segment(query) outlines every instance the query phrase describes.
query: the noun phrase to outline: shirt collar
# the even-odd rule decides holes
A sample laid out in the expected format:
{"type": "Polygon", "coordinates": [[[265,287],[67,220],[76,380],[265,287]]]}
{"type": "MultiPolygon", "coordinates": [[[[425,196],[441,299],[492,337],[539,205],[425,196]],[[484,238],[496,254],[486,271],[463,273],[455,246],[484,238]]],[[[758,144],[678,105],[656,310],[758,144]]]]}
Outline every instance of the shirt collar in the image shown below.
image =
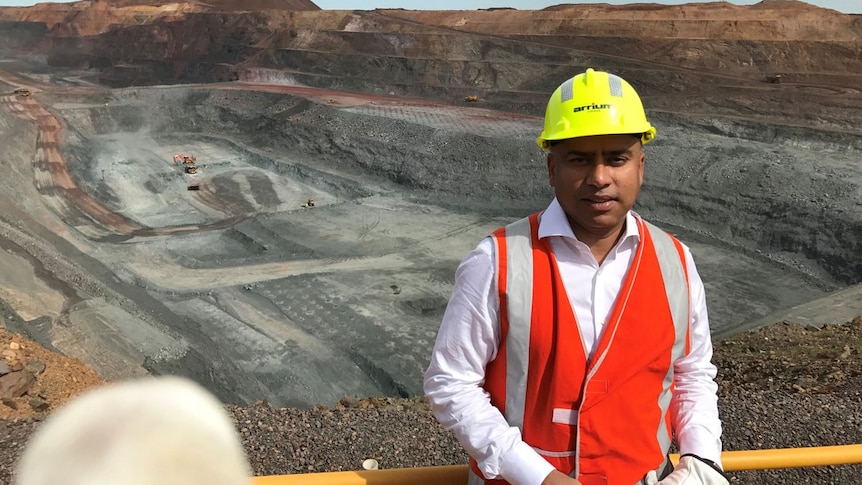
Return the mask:
{"type": "MultiPolygon", "coordinates": [[[[574,234],[564,211],[556,198],[554,199],[542,214],[541,217],[538,232],[539,239],[551,236],[556,236],[578,240],[574,234]]],[[[634,238],[635,242],[639,242],[640,238],[637,222],[635,218],[639,217],[635,212],[630,210],[626,215],[626,222],[624,232],[619,242],[623,241],[630,238],[634,238]]]]}

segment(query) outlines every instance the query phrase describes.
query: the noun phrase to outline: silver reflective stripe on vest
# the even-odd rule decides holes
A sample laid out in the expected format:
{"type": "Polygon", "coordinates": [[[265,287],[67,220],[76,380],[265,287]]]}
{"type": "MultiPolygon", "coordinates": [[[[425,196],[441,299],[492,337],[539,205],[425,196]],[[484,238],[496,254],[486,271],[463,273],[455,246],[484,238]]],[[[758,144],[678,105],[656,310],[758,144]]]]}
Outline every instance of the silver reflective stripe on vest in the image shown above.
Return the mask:
{"type": "Polygon", "coordinates": [[[530,222],[527,217],[506,226],[507,279],[507,303],[509,328],[506,343],[506,360],[507,364],[505,414],[506,420],[510,425],[523,430],[528,366],[531,318],[533,275],[533,265],[530,222]]]}
{"type": "MultiPolygon", "coordinates": [[[[689,325],[690,313],[689,290],[685,270],[676,246],[669,235],[662,230],[648,222],[644,221],[653,241],[662,275],[675,330],[675,340],[672,352],[671,364],[664,379],[662,392],[659,397],[658,404],[663,416],[667,415],[672,395],[670,390],[673,383],[674,371],[673,363],[685,355],[686,347],[686,339],[689,325]]],[[[662,422],[657,431],[657,438],[665,454],[669,450],[671,443],[665,426],[662,422]]]]}

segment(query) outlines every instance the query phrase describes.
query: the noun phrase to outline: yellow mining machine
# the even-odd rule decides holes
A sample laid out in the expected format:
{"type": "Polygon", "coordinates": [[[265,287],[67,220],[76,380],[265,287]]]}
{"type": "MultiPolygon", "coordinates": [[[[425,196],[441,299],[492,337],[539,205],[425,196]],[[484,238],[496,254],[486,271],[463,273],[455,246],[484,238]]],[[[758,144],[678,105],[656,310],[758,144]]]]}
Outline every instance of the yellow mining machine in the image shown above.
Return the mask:
{"type": "Polygon", "coordinates": [[[196,157],[193,155],[187,156],[182,153],[174,155],[173,160],[176,165],[180,163],[185,164],[194,164],[196,161],[196,157]]]}

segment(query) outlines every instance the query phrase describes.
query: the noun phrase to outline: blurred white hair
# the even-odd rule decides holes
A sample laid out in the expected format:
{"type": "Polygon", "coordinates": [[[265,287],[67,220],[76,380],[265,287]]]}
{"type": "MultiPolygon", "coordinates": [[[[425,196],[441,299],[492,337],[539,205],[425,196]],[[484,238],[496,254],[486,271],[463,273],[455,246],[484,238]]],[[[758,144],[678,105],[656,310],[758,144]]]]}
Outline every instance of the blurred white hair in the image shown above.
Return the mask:
{"type": "Polygon", "coordinates": [[[48,417],[27,444],[17,470],[16,485],[249,485],[251,473],[241,441],[233,423],[223,406],[212,394],[188,379],[173,376],[148,378],[111,384],[90,391],[77,397],[48,417]]]}

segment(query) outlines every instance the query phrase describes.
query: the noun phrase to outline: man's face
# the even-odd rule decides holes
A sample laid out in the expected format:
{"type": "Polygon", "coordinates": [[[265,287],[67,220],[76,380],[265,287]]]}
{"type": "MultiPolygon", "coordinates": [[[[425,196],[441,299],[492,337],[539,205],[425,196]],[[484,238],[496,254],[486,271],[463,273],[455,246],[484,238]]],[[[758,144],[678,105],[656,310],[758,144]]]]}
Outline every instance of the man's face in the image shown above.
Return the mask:
{"type": "Polygon", "coordinates": [[[633,207],[643,181],[644,157],[640,140],[632,135],[602,135],[569,139],[554,143],[547,158],[549,181],[559,202],[566,213],[575,235],[588,245],[601,239],[617,236],[622,228],[627,212],[633,207]]]}

